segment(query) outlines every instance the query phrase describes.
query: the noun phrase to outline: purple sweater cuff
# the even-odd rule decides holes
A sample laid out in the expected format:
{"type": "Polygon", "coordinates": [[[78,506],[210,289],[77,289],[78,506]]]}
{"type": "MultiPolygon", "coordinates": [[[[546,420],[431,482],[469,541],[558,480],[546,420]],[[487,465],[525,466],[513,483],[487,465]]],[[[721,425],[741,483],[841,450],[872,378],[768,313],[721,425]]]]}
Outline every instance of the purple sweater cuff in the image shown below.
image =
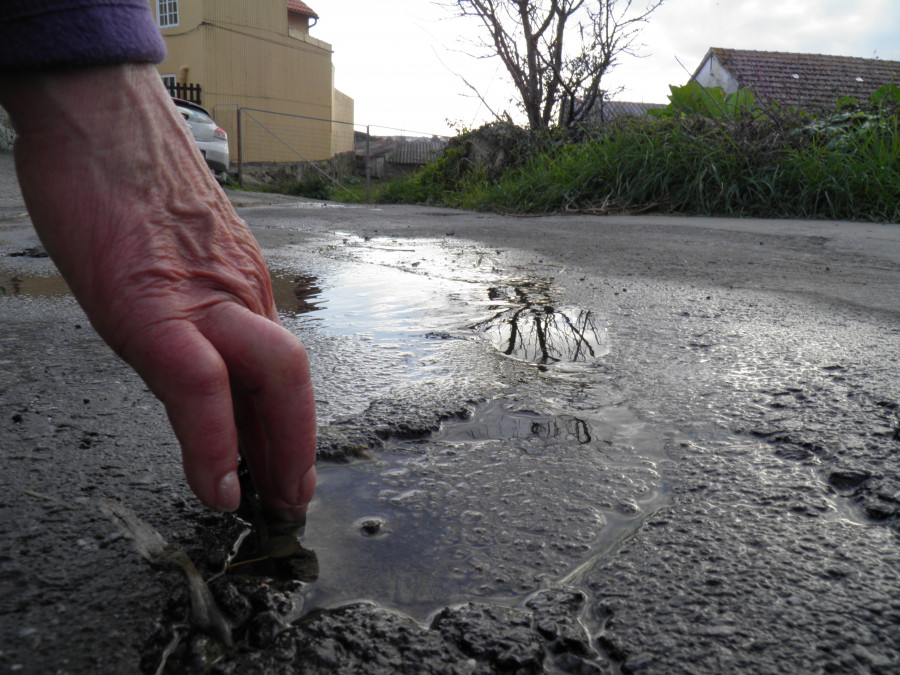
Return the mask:
{"type": "Polygon", "coordinates": [[[16,71],[30,69],[140,62],[159,63],[165,58],[166,50],[147,0],[3,0],[0,4],[0,71],[16,71]]]}

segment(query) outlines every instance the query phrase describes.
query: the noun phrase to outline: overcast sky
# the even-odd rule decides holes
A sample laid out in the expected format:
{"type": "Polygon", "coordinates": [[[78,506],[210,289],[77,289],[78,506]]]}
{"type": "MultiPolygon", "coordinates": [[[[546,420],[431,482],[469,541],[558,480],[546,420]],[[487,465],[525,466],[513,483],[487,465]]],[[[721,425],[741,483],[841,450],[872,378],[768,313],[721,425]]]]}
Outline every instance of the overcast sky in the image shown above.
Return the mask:
{"type": "MultiPolygon", "coordinates": [[[[473,95],[458,74],[477,87],[494,110],[515,112],[505,71],[498,59],[476,60],[467,54],[474,52],[471,41],[479,35],[477,19],[459,19],[441,3],[424,0],[306,0],[321,18],[310,34],[333,45],[336,87],[355,100],[355,122],[418,132],[445,134],[460,126],[474,127],[492,119],[491,113],[473,95]]],[[[711,46],[731,48],[815,53],[900,60],[900,0],[666,0],[642,30],[643,58],[623,56],[619,65],[604,79],[603,89],[624,88],[615,98],[622,100],[666,103],[669,84],[684,84],[711,46]]],[[[633,0],[637,6],[646,0],[633,0]]]]}

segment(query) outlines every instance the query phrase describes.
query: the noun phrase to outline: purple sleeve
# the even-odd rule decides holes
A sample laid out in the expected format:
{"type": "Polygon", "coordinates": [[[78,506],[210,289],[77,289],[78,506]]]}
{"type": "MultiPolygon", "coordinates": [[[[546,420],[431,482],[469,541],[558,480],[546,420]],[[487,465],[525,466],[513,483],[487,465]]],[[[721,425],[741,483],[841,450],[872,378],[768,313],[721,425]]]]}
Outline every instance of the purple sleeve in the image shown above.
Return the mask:
{"type": "Polygon", "coordinates": [[[165,58],[166,50],[147,0],[0,0],[0,71],[137,62],[158,63],[165,58]]]}

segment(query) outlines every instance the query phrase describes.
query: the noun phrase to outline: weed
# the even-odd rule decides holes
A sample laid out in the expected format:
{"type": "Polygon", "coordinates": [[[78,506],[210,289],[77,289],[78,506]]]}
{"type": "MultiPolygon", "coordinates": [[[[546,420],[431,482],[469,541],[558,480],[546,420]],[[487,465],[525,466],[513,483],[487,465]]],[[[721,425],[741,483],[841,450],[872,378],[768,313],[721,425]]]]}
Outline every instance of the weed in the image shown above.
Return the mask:
{"type": "Polygon", "coordinates": [[[674,91],[679,113],[625,120],[612,126],[580,131],[580,135],[505,133],[503,152],[478,156],[473,150],[478,130],[455,138],[443,157],[410,177],[390,182],[377,197],[379,201],[429,204],[512,213],[590,212],[595,213],[675,212],[700,215],[822,218],[900,223],[900,137],[897,87],[877,91],[870,106],[862,110],[856,102],[842,101],[833,114],[814,117],[798,111],[759,106],[749,95],[703,97],[695,90],[674,91]],[[505,152],[503,163],[495,159],[505,152]]]}

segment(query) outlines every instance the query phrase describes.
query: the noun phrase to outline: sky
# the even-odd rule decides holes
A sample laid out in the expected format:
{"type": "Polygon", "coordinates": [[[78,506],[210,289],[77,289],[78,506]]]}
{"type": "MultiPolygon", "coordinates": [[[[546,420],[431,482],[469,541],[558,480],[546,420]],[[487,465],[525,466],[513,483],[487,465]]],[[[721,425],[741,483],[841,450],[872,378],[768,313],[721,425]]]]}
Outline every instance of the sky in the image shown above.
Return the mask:
{"type": "MultiPolygon", "coordinates": [[[[458,129],[476,127],[495,118],[491,111],[509,111],[519,123],[506,70],[497,58],[475,58],[480,27],[476,18],[458,18],[444,0],[305,0],[320,17],[310,34],[332,45],[336,87],[354,99],[356,124],[372,126],[372,133],[388,135],[398,133],[451,135],[458,129]],[[477,89],[488,105],[477,98],[466,82],[477,89]]],[[[602,88],[617,92],[613,99],[666,104],[670,84],[685,84],[710,47],[799,52],[900,60],[900,0],[666,0],[644,26],[638,40],[640,56],[621,55],[618,65],[604,77],[602,88]]],[[[635,7],[647,0],[634,0],[635,7]]]]}

